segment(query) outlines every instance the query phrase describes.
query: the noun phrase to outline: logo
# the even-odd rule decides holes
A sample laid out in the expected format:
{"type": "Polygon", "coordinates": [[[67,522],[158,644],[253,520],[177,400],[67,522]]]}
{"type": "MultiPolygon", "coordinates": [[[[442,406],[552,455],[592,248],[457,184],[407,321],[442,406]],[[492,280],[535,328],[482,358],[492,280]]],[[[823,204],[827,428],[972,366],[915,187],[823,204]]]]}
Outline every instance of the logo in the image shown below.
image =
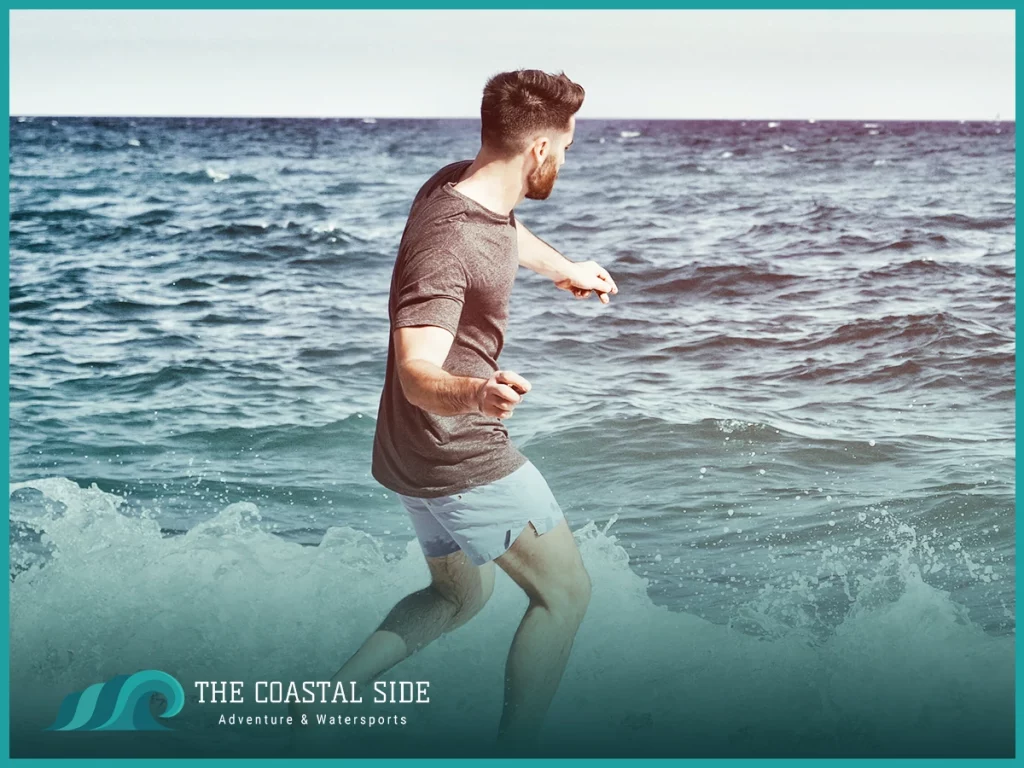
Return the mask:
{"type": "Polygon", "coordinates": [[[97,683],[84,690],[70,694],[64,698],[54,723],[44,730],[55,731],[128,731],[171,730],[154,719],[150,711],[150,698],[158,692],[167,699],[167,710],[158,716],[163,719],[171,718],[181,711],[185,698],[182,686],[174,677],[158,670],[145,670],[129,675],[118,675],[103,683],[97,683]]]}

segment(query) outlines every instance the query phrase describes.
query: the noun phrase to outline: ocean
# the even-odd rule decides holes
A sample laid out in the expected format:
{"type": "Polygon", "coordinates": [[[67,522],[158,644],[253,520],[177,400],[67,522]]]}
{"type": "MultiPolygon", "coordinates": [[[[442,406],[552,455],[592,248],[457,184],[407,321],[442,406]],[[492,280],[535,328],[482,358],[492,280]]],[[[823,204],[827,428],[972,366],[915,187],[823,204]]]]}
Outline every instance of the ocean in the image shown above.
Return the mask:
{"type": "MultiPolygon", "coordinates": [[[[586,727],[606,755],[626,738],[686,733],[672,755],[1012,755],[1015,621],[1015,124],[1011,122],[581,120],[552,197],[516,208],[526,225],[573,260],[596,260],[620,286],[610,305],[578,300],[524,269],[516,280],[501,365],[528,378],[534,388],[506,425],[513,441],[543,472],[577,537],[595,592],[552,710],[552,720],[586,727]]],[[[13,117],[10,121],[10,510],[11,686],[40,698],[16,717],[50,722],[61,696],[122,672],[156,667],[186,679],[332,674],[400,597],[426,583],[427,572],[401,503],[370,477],[371,445],[387,350],[389,280],[409,205],[419,186],[442,165],[476,154],[478,123],[468,120],[13,117]]],[[[396,671],[441,682],[432,721],[497,725],[505,654],[526,599],[501,576],[494,597],[477,619],[404,662],[396,671]]]]}

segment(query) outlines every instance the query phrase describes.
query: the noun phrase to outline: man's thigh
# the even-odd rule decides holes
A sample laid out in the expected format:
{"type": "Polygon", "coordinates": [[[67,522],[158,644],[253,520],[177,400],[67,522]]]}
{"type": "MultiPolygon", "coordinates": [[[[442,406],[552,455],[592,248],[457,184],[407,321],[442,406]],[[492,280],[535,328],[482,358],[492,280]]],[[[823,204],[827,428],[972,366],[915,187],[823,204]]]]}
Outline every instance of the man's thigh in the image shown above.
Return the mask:
{"type": "Polygon", "coordinates": [[[434,502],[432,500],[398,494],[403,505],[406,509],[423,553],[429,563],[433,560],[441,561],[448,555],[460,552],[460,545],[434,515],[431,508],[434,502]]]}
{"type": "Polygon", "coordinates": [[[473,564],[465,552],[459,550],[448,555],[437,557],[425,557],[431,576],[432,586],[441,594],[460,607],[481,604],[489,598],[493,590],[495,575],[494,563],[489,562],[479,566],[473,564]]]}
{"type": "Polygon", "coordinates": [[[546,589],[558,588],[585,578],[585,571],[581,555],[567,522],[564,518],[548,532],[539,533],[532,525],[528,525],[507,551],[494,561],[531,597],[542,597],[546,589]]]}
{"type": "Polygon", "coordinates": [[[499,480],[486,485],[473,488],[440,506],[435,513],[440,521],[453,535],[474,562],[497,561],[527,530],[544,536],[566,518],[539,470],[529,461],[514,472],[499,480]]]}
{"type": "Polygon", "coordinates": [[[401,500],[408,512],[430,572],[432,585],[442,594],[457,603],[462,604],[490,595],[494,581],[494,567],[489,563],[478,568],[460,547],[458,543],[432,514],[429,501],[400,495],[401,500]]]}

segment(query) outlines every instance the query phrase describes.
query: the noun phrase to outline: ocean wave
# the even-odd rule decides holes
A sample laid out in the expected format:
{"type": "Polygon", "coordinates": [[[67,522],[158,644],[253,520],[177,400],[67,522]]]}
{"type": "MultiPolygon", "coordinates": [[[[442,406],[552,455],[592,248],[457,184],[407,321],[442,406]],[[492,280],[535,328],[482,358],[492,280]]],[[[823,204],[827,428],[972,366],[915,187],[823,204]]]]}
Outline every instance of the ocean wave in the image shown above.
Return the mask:
{"type": "Polygon", "coordinates": [[[964,265],[948,263],[930,259],[915,259],[865,271],[859,275],[860,279],[873,283],[880,280],[888,280],[898,278],[908,278],[912,280],[934,277],[944,279],[954,275],[961,275],[970,268],[964,265]]]}
{"type": "Polygon", "coordinates": [[[284,209],[285,210],[301,214],[324,215],[330,213],[331,209],[315,201],[306,201],[285,204],[284,209]]]}
{"type": "Polygon", "coordinates": [[[26,209],[12,210],[9,217],[12,222],[27,221],[49,223],[71,223],[105,221],[110,221],[109,217],[88,210],[77,208],[41,210],[35,209],[26,209]]]}
{"type": "Polygon", "coordinates": [[[177,214],[174,210],[162,208],[158,208],[128,217],[127,221],[141,225],[155,225],[164,224],[175,218],[177,214]]]}
{"type": "Polygon", "coordinates": [[[89,304],[89,310],[117,317],[134,316],[150,313],[162,309],[161,305],[148,303],[129,299],[116,298],[96,300],[89,304]]]}
{"type": "Polygon", "coordinates": [[[345,196],[357,194],[363,190],[365,186],[364,184],[357,182],[346,181],[337,183],[325,189],[325,193],[345,196]]]}
{"type": "Polygon", "coordinates": [[[190,364],[175,364],[164,366],[157,370],[133,373],[119,373],[115,375],[64,379],[59,385],[68,392],[73,391],[95,396],[99,391],[110,397],[121,395],[144,396],[178,388],[215,375],[222,367],[211,359],[197,358],[190,364]]]}
{"type": "Polygon", "coordinates": [[[201,234],[217,237],[238,238],[265,235],[279,227],[275,224],[265,222],[259,223],[248,223],[234,222],[206,226],[199,230],[201,234]]]}
{"type": "Polygon", "coordinates": [[[1015,226],[1015,216],[999,217],[980,217],[963,214],[947,214],[931,217],[931,221],[967,230],[985,230],[1000,229],[1015,226]]]}
{"type": "Polygon", "coordinates": [[[692,264],[683,267],[671,268],[652,268],[644,272],[645,291],[655,295],[692,293],[712,297],[736,297],[762,293],[768,290],[779,290],[805,279],[798,275],[776,272],[767,265],[712,265],[692,264]]]}
{"type": "Polygon", "coordinates": [[[320,425],[280,424],[255,428],[228,427],[211,430],[199,430],[173,435],[173,443],[183,445],[206,446],[212,448],[245,446],[249,450],[276,450],[309,448],[321,448],[333,444],[342,444],[350,440],[362,441],[373,435],[376,419],[360,414],[352,414],[346,418],[320,425]]]}
{"type": "Polygon", "coordinates": [[[833,222],[852,217],[853,212],[842,206],[819,202],[815,202],[813,208],[802,216],[805,220],[817,222],[833,222]]]}
{"type": "MultiPolygon", "coordinates": [[[[955,565],[983,584],[987,574],[966,554],[952,550],[880,507],[862,507],[862,537],[849,547],[814,542],[823,532],[806,530],[805,545],[814,553],[806,570],[790,562],[724,625],[655,605],[647,593],[653,584],[631,568],[632,550],[617,539],[615,517],[577,527],[574,534],[593,583],[593,597],[549,717],[563,750],[584,754],[623,748],[622,737],[644,723],[641,749],[658,750],[672,744],[682,754],[919,754],[1013,754],[1013,636],[986,636],[950,594],[928,582],[955,565]],[[686,740],[677,739],[680,719],[688,724],[686,740]],[[622,647],[634,649],[624,663],[622,647]]],[[[348,525],[330,528],[316,547],[299,547],[267,531],[257,506],[233,503],[183,535],[166,537],[153,520],[126,516],[117,498],[56,477],[13,484],[10,491],[33,489],[63,503],[63,513],[34,520],[60,554],[21,570],[11,583],[11,691],[23,705],[15,724],[26,729],[37,712],[52,720],[52,709],[37,705],[58,691],[77,690],[76,680],[108,680],[111,667],[145,659],[145,667],[172,669],[186,691],[217,667],[236,680],[319,679],[337,669],[339,649],[354,649],[394,601],[427,581],[426,567],[412,537],[397,557],[386,553],[376,538],[348,525]],[[151,618],[124,632],[124,621],[142,610],[151,618]],[[300,626],[302,637],[282,648],[280,637],[300,626]],[[345,622],[335,620],[344,605],[345,622]]],[[[503,689],[480,680],[500,680],[505,648],[522,614],[525,598],[509,580],[499,579],[482,616],[404,662],[408,679],[441,680],[460,697],[438,699],[429,722],[409,725],[437,737],[449,729],[491,731],[503,689]]],[[[181,728],[196,728],[204,710],[191,704],[174,718],[181,728]]],[[[722,573],[704,589],[728,589],[729,577],[722,573]]],[[[675,558],[681,579],[691,567],[675,558]]]]}
{"type": "MultiPolygon", "coordinates": [[[[934,346],[947,348],[965,343],[976,343],[980,340],[977,334],[970,331],[966,322],[949,312],[937,312],[928,314],[889,315],[879,318],[860,318],[853,322],[845,323],[834,329],[791,345],[793,349],[808,350],[830,348],[848,345],[867,347],[894,342],[913,342],[916,349],[934,346]]],[[[995,333],[985,334],[991,338],[996,337],[995,333]]]]}
{"type": "Polygon", "coordinates": [[[871,248],[869,252],[876,252],[890,250],[905,251],[919,247],[934,248],[944,248],[950,246],[954,241],[941,234],[933,233],[924,233],[914,234],[908,233],[899,239],[886,242],[871,248]]]}
{"type": "Polygon", "coordinates": [[[168,175],[175,181],[188,184],[218,184],[226,182],[234,184],[258,183],[262,181],[254,175],[244,173],[232,174],[212,168],[208,168],[202,171],[176,172],[168,175]]]}
{"type": "Polygon", "coordinates": [[[213,284],[201,279],[190,277],[183,277],[174,280],[166,285],[167,287],[174,288],[181,290],[199,290],[213,288],[213,284]]]}
{"type": "Polygon", "coordinates": [[[9,313],[12,315],[34,312],[38,310],[48,309],[52,307],[52,303],[47,300],[30,300],[21,301],[11,301],[9,304],[9,313]]]}

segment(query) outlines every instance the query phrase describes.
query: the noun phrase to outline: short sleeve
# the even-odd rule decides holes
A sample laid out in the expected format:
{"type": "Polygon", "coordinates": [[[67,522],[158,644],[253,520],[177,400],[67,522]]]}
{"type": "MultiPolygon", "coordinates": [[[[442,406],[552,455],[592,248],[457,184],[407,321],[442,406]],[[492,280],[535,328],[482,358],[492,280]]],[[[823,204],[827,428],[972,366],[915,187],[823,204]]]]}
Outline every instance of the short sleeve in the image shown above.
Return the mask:
{"type": "Polygon", "coordinates": [[[461,261],[453,254],[441,250],[427,249],[412,256],[405,265],[400,283],[396,287],[395,307],[393,321],[393,328],[418,325],[432,325],[444,328],[457,335],[458,328],[468,283],[467,275],[461,261]]]}

